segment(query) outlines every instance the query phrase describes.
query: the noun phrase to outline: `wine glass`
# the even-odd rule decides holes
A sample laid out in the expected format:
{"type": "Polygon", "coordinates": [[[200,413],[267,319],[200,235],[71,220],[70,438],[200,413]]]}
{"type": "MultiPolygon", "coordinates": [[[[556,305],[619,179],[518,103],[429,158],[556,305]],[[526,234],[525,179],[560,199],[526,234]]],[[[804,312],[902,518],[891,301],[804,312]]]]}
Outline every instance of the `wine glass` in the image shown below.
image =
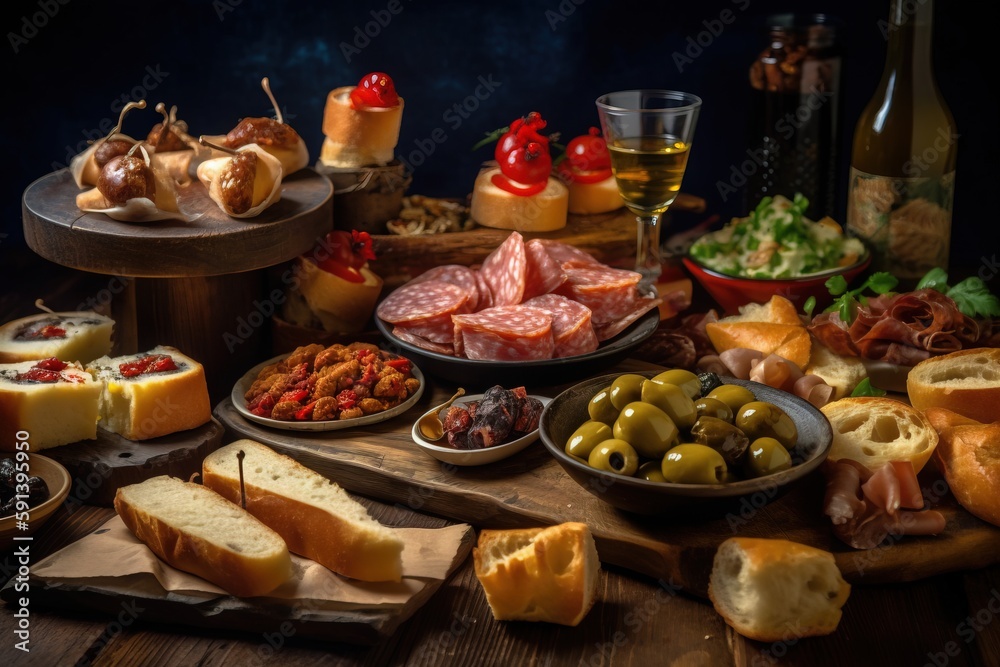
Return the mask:
{"type": "Polygon", "coordinates": [[[686,167],[698,115],[702,101],[695,95],[678,91],[641,89],[609,93],[598,98],[596,102],[604,136],[611,156],[612,168],[619,191],[628,209],[637,216],[637,270],[642,276],[640,286],[653,287],[661,272],[660,251],[660,219],[677,196],[686,167]]]}

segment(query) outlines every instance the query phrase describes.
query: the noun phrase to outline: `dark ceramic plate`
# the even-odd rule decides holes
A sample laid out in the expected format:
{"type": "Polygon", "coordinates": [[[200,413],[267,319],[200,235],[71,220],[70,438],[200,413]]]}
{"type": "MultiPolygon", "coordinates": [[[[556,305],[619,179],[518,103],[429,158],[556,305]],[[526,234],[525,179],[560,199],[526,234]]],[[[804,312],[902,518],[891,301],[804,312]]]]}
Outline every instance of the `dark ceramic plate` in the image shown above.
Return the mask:
{"type": "Polygon", "coordinates": [[[428,351],[392,336],[392,325],[375,317],[376,326],[388,342],[385,348],[415,361],[426,373],[455,383],[468,389],[485,389],[496,384],[514,386],[537,382],[535,377],[546,385],[560,384],[591,376],[612,366],[627,357],[630,352],[652,335],[659,325],[659,310],[655,307],[617,336],[601,344],[598,350],[588,354],[571,357],[523,362],[505,362],[466,359],[428,351]]]}
{"type": "MultiPolygon", "coordinates": [[[[749,502],[755,509],[778,497],[792,485],[819,467],[828,455],[832,440],[832,429],[826,417],[815,407],[795,395],[754,382],[724,377],[726,383],[746,387],[760,400],[775,404],[790,416],[798,430],[798,444],[791,452],[793,465],[790,469],[760,478],[750,479],[723,485],[710,485],[659,483],[598,470],[567,455],[564,450],[565,443],[579,425],[588,419],[587,404],[598,391],[610,385],[617,375],[613,374],[587,380],[564,391],[544,408],[540,421],[540,436],[545,446],[569,475],[587,491],[617,508],[640,514],[653,515],[677,511],[703,514],[723,514],[728,511],[738,511],[742,502],[749,502]]],[[[658,373],[654,371],[639,373],[650,377],[658,373]]]]}

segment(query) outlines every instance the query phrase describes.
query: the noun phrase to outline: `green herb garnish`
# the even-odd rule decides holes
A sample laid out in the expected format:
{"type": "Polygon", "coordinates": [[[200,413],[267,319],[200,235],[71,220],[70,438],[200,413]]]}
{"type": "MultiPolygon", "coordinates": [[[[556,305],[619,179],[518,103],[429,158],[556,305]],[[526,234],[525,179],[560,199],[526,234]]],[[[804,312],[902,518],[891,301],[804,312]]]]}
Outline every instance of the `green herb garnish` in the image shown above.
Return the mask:
{"type": "Polygon", "coordinates": [[[474,151],[488,144],[497,142],[503,135],[509,131],[509,126],[505,126],[485,134],[485,137],[475,144],[473,145],[472,150],[474,151]]]}
{"type": "Polygon", "coordinates": [[[971,276],[951,287],[947,284],[948,278],[947,273],[942,268],[933,268],[918,282],[917,289],[931,288],[944,294],[953,300],[963,314],[973,318],[1000,317],[1000,300],[997,296],[992,294],[984,282],[979,277],[971,276]]]}
{"type": "Polygon", "coordinates": [[[880,397],[885,396],[887,392],[884,390],[876,387],[871,384],[870,380],[867,376],[859,383],[851,393],[851,397],[865,397],[869,396],[874,397],[880,397]]]}
{"type": "Polygon", "coordinates": [[[852,323],[859,303],[865,303],[866,299],[862,294],[865,290],[869,290],[879,295],[888,294],[898,285],[898,279],[890,273],[884,272],[877,272],[870,275],[860,287],[849,291],[846,279],[841,275],[833,276],[827,280],[825,284],[831,295],[839,297],[823,312],[837,311],[841,320],[848,325],[852,323]]]}

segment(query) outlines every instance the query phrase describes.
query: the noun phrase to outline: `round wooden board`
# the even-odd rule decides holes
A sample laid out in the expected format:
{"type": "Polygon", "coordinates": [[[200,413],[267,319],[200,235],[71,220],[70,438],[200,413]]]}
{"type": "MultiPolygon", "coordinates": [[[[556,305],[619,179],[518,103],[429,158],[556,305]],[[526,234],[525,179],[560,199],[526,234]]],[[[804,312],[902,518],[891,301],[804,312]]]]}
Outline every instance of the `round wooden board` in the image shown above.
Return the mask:
{"type": "Polygon", "coordinates": [[[97,440],[83,441],[45,450],[46,455],[62,464],[69,472],[73,480],[72,488],[66,504],[111,506],[118,487],[141,482],[158,475],[167,475],[187,480],[196,472],[200,473],[203,459],[221,445],[225,429],[217,420],[213,419],[199,427],[145,441],[133,441],[99,428],[97,440]]]}
{"type": "Polygon", "coordinates": [[[53,172],[36,180],[25,189],[22,200],[23,224],[27,244],[39,255],[58,264],[91,272],[138,277],[181,277],[222,275],[270,267],[308,251],[333,225],[333,188],[330,181],[310,168],[305,168],[283,179],[280,200],[255,218],[239,220],[226,215],[208,195],[207,189],[196,179],[178,190],[178,207],[192,218],[188,221],[165,220],[139,224],[117,221],[103,214],[81,212],[75,203],[80,192],[67,169],[53,172]]]}

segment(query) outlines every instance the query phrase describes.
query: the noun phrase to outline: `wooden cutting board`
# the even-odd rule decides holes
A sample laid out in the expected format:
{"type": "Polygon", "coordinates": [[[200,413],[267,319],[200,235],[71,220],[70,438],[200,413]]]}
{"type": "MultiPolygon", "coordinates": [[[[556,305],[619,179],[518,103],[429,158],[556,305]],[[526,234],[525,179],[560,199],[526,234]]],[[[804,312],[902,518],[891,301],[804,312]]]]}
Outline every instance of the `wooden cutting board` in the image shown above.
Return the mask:
{"type": "Polygon", "coordinates": [[[44,454],[61,463],[69,472],[74,484],[66,503],[105,506],[112,506],[116,490],[122,486],[140,482],[159,475],[168,475],[188,480],[194,472],[200,473],[202,459],[220,446],[225,428],[214,419],[199,427],[141,442],[128,440],[117,434],[100,429],[96,440],[84,441],[46,450],[44,454]]]}
{"type": "MultiPolygon", "coordinates": [[[[853,584],[911,581],[949,571],[979,568],[1000,561],[1000,530],[977,519],[960,508],[929,468],[921,474],[920,483],[941,499],[933,506],[947,517],[947,530],[940,536],[891,538],[877,550],[856,551],[839,542],[832,534],[828,521],[821,513],[824,482],[818,472],[772,502],[764,496],[739,507],[726,517],[707,519],[679,515],[644,517],[622,512],[596,498],[574,482],[539,442],[510,458],[484,467],[456,467],[434,460],[411,441],[411,424],[425,411],[449,398],[455,388],[435,385],[409,412],[388,421],[361,428],[315,433],[274,430],[245,420],[226,399],[216,407],[215,415],[227,428],[227,440],[250,438],[269,445],[333,479],[349,491],[486,528],[529,527],[571,521],[585,521],[593,530],[602,562],[619,566],[704,596],[715,548],[732,535],[784,538],[832,551],[845,578],[853,584]]],[[[531,389],[531,393],[554,396],[554,392],[531,389]]]]}

